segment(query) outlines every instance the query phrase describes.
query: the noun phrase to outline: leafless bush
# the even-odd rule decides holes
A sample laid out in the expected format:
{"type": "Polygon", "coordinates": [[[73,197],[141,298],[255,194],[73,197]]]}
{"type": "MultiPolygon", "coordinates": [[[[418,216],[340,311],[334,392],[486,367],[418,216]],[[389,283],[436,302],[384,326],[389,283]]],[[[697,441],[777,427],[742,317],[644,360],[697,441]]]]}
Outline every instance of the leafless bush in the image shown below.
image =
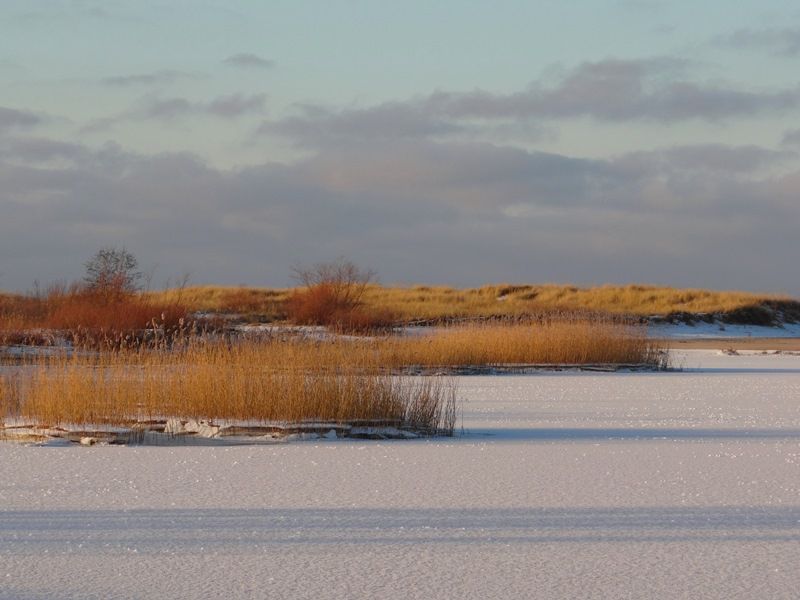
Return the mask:
{"type": "Polygon", "coordinates": [[[389,327],[394,320],[393,314],[387,310],[367,310],[363,304],[363,297],[369,286],[376,278],[375,271],[362,269],[347,259],[341,258],[333,262],[316,264],[310,267],[297,267],[293,268],[294,278],[305,287],[293,293],[287,302],[287,314],[294,323],[298,324],[331,326],[343,331],[367,331],[389,327]]]}

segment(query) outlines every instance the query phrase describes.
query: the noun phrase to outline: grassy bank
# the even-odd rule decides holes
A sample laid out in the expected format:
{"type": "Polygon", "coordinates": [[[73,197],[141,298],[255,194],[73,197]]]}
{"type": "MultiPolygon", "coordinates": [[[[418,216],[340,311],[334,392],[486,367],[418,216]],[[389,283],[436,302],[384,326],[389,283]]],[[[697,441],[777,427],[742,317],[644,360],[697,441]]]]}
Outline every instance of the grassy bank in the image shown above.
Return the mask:
{"type": "MultiPolygon", "coordinates": [[[[657,316],[691,321],[699,315],[732,323],[771,325],[781,320],[800,321],[800,302],[787,297],[740,292],[681,289],[636,285],[581,288],[555,285],[497,285],[466,289],[427,286],[391,287],[369,284],[356,305],[339,320],[331,307],[309,307],[329,312],[333,327],[358,331],[400,323],[443,323],[467,319],[515,318],[568,312],[600,315],[657,316]]],[[[0,344],[21,343],[45,344],[56,336],[84,345],[112,347],[121,345],[134,338],[142,339],[156,332],[167,333],[186,329],[219,327],[225,324],[215,317],[197,320],[192,316],[199,313],[240,315],[251,321],[282,322],[292,317],[295,322],[309,321],[297,313],[298,289],[234,288],[203,286],[131,294],[109,300],[82,290],[53,286],[44,292],[22,295],[0,294],[0,344]]]]}
{"type": "MultiPolygon", "coordinates": [[[[643,316],[659,315],[664,316],[674,313],[733,314],[740,312],[745,316],[748,309],[773,304],[782,305],[800,318],[800,302],[785,296],[732,291],[686,289],[641,285],[582,287],[563,285],[493,285],[463,289],[439,286],[419,286],[403,287],[368,285],[363,298],[365,309],[390,312],[402,321],[472,317],[512,316],[551,311],[586,311],[643,316]]],[[[273,321],[286,319],[286,302],[291,296],[293,289],[245,288],[230,288],[215,286],[200,286],[151,293],[153,301],[169,303],[178,299],[193,310],[211,312],[232,312],[273,321]]]]}

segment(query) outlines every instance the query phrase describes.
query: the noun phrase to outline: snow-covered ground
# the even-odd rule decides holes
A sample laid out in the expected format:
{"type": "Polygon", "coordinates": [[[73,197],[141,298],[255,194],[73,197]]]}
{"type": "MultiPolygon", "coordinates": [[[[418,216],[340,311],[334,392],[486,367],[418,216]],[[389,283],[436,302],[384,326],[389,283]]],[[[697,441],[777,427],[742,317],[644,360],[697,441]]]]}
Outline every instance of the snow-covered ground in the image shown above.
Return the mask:
{"type": "Polygon", "coordinates": [[[685,323],[667,323],[651,324],[648,329],[649,336],[659,338],[668,338],[687,339],[698,338],[707,339],[750,338],[800,338],[800,323],[785,323],[781,326],[776,327],[753,325],[740,325],[732,324],[698,322],[692,325],[685,323]]]}
{"type": "Polygon", "coordinates": [[[565,598],[797,598],[800,578],[800,355],[732,355],[690,350],[675,359],[686,371],[666,373],[557,373],[459,378],[465,433],[454,439],[377,442],[345,440],[230,447],[40,447],[0,442],[0,598],[565,598]]]}

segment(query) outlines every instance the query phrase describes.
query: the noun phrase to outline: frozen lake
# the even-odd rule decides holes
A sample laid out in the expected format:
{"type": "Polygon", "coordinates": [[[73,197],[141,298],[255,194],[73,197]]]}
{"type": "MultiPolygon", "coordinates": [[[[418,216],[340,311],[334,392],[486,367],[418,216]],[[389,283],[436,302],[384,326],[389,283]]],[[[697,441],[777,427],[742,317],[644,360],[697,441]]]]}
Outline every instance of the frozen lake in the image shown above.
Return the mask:
{"type": "Polygon", "coordinates": [[[0,598],[466,598],[797,598],[800,580],[800,355],[724,355],[711,351],[689,351],[675,357],[683,373],[562,373],[458,378],[465,432],[454,439],[378,442],[349,440],[238,447],[32,447],[0,443],[0,598]]]}

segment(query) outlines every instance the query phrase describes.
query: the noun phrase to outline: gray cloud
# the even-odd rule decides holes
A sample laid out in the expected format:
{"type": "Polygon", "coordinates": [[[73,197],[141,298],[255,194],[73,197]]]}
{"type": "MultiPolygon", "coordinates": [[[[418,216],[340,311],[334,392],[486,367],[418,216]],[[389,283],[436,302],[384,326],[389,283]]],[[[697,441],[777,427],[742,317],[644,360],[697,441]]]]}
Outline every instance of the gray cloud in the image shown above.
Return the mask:
{"type": "Polygon", "coordinates": [[[181,79],[194,78],[197,76],[190,73],[174,70],[160,70],[151,73],[111,76],[101,79],[101,83],[111,86],[115,86],[122,87],[136,85],[155,85],[170,84],[181,79]]]}
{"type": "Polygon", "coordinates": [[[219,97],[211,101],[201,108],[206,112],[223,117],[235,117],[246,114],[258,114],[264,111],[266,96],[265,94],[244,95],[239,93],[219,97]]]}
{"type": "Polygon", "coordinates": [[[15,137],[0,140],[0,157],[5,157],[11,160],[33,162],[44,162],[54,160],[64,160],[75,161],[84,159],[91,154],[88,149],[79,144],[43,138],[24,137],[24,138],[15,137]]]}
{"type": "Polygon", "coordinates": [[[425,281],[467,285],[501,280],[602,282],[652,281],[683,285],[800,290],[784,277],[794,271],[800,240],[793,232],[800,210],[796,201],[800,172],[772,176],[761,169],[784,161],[787,154],[754,147],[684,146],[631,154],[605,160],[571,157],[486,144],[414,140],[366,140],[320,150],[319,154],[292,164],[268,164],[232,171],[214,169],[190,154],[139,155],[111,146],[97,150],[38,139],[26,141],[28,150],[12,162],[0,152],[0,203],[6,209],[0,223],[0,255],[4,258],[2,287],[24,288],[35,279],[79,277],[84,260],[102,245],[124,244],[138,255],[142,264],[159,264],[162,276],[192,271],[196,282],[287,284],[289,265],[344,254],[379,271],[385,281],[425,281]],[[39,164],[37,160],[69,157],[69,163],[39,164]]]}
{"type": "Polygon", "coordinates": [[[267,69],[271,68],[275,65],[274,61],[264,58],[252,53],[239,53],[228,57],[222,61],[223,63],[230,66],[246,68],[263,69],[267,69]]]}
{"type": "Polygon", "coordinates": [[[204,114],[227,118],[233,118],[249,114],[256,114],[263,113],[267,95],[263,94],[244,95],[237,93],[215,98],[207,102],[193,102],[181,97],[169,98],[150,98],[145,101],[142,108],[133,110],[128,116],[149,119],[172,119],[193,114],[204,114]]]}
{"type": "Polygon", "coordinates": [[[263,114],[267,96],[263,94],[256,94],[248,95],[237,93],[218,97],[206,102],[194,102],[182,97],[169,97],[149,96],[142,98],[136,106],[122,113],[112,116],[93,120],[85,125],[80,129],[81,133],[94,133],[107,130],[120,123],[132,121],[148,120],[171,121],[197,115],[202,115],[228,119],[238,118],[250,114],[263,114]]]}
{"type": "Polygon", "coordinates": [[[139,117],[149,119],[173,119],[177,117],[183,116],[196,110],[196,106],[184,98],[167,98],[165,99],[155,99],[148,102],[145,107],[131,114],[139,117]]]}
{"type": "Polygon", "coordinates": [[[623,157],[621,161],[637,161],[641,164],[649,164],[658,169],[682,170],[686,172],[707,171],[722,173],[750,173],[768,166],[777,165],[796,158],[796,153],[788,151],[778,151],[751,145],[734,147],[717,144],[677,146],[663,150],[631,153],[623,157]]]}
{"type": "Polygon", "coordinates": [[[397,139],[433,136],[454,133],[464,129],[460,125],[438,116],[415,103],[391,102],[368,108],[336,111],[315,105],[302,105],[297,107],[298,114],[271,122],[266,122],[259,128],[258,133],[275,133],[305,142],[315,143],[345,139],[397,139]]]}
{"type": "Polygon", "coordinates": [[[648,120],[666,123],[696,119],[715,121],[737,117],[747,117],[769,112],[777,113],[800,108],[800,86],[771,92],[754,92],[726,85],[695,82],[687,77],[689,62],[668,58],[656,58],[644,60],[608,60],[584,63],[563,73],[555,82],[535,81],[525,90],[508,94],[498,94],[480,90],[465,92],[436,92],[427,96],[363,107],[335,109],[314,105],[297,106],[294,114],[263,123],[258,133],[281,135],[311,146],[338,140],[357,140],[403,138],[426,138],[492,130],[497,124],[534,126],[534,135],[542,130],[542,122],[553,120],[586,117],[613,122],[648,120]]]}
{"type": "Polygon", "coordinates": [[[753,92],[714,84],[700,83],[678,77],[686,66],[685,62],[662,58],[645,60],[608,60],[584,63],[571,70],[554,86],[535,81],[526,91],[505,95],[479,91],[463,93],[437,93],[427,99],[427,105],[442,114],[465,118],[566,118],[588,116],[603,120],[618,121],[638,119],[673,121],[692,119],[714,120],[737,116],[747,116],[766,111],[791,109],[800,106],[800,87],[771,92],[753,92]]]}
{"type": "Polygon", "coordinates": [[[800,55],[800,28],[768,28],[766,29],[741,29],[729,34],[715,38],[715,42],[719,45],[738,48],[761,48],[769,50],[774,54],[792,57],[800,55]]]}
{"type": "Polygon", "coordinates": [[[794,129],[792,130],[787,130],[784,134],[780,145],[789,146],[800,147],[800,129],[794,129]]]}
{"type": "Polygon", "coordinates": [[[9,130],[17,128],[28,128],[40,124],[42,120],[39,116],[27,111],[23,111],[4,107],[0,107],[0,133],[9,130]]]}

